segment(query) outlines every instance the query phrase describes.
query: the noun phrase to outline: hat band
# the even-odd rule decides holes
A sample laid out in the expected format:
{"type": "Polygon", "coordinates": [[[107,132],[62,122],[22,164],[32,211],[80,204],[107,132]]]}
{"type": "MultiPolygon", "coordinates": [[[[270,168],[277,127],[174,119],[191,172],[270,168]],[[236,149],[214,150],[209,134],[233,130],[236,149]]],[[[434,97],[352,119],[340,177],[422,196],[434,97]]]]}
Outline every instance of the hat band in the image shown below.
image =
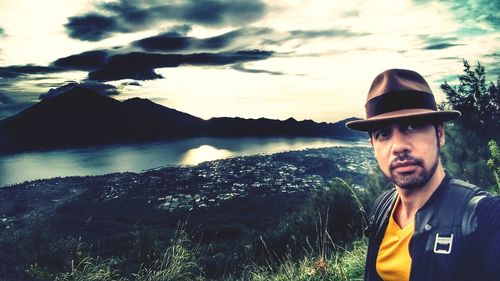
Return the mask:
{"type": "Polygon", "coordinates": [[[367,118],[370,118],[384,113],[396,111],[406,109],[424,109],[437,110],[437,106],[433,95],[429,93],[425,92],[413,91],[398,91],[396,92],[391,92],[374,98],[368,101],[365,106],[367,118]]]}

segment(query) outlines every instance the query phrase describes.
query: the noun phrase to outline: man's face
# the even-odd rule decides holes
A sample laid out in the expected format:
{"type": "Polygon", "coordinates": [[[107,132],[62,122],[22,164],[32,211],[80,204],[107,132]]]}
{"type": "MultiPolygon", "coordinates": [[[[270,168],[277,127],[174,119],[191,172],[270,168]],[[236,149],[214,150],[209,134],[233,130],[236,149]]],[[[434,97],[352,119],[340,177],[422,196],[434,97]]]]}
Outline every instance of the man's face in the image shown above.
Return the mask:
{"type": "Polygon", "coordinates": [[[406,189],[418,188],[424,185],[434,174],[439,163],[439,148],[444,142],[444,131],[441,125],[435,127],[432,123],[403,122],[398,122],[381,126],[371,132],[371,142],[374,149],[374,153],[383,174],[395,184],[400,187],[406,189]]]}

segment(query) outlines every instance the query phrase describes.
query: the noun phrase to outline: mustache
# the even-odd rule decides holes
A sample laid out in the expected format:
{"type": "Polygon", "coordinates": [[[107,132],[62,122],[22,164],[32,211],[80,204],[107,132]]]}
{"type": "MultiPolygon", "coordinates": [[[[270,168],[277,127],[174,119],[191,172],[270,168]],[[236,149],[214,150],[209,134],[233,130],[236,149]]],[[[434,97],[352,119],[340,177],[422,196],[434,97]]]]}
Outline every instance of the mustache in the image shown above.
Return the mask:
{"type": "Polygon", "coordinates": [[[411,156],[410,154],[406,153],[401,153],[395,156],[397,157],[393,159],[390,164],[390,168],[391,170],[399,167],[411,165],[416,165],[423,166],[423,160],[419,158],[411,156]]]}

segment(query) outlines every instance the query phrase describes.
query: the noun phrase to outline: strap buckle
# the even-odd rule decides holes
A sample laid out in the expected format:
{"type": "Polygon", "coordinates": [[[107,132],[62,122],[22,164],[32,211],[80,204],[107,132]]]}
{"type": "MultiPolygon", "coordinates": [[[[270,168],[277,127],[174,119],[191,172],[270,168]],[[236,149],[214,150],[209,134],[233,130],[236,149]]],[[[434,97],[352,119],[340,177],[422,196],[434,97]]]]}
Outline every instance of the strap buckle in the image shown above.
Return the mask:
{"type": "Polygon", "coordinates": [[[450,254],[452,249],[453,239],[453,234],[441,234],[437,233],[435,238],[434,249],[434,253],[439,254],[450,254]]]}

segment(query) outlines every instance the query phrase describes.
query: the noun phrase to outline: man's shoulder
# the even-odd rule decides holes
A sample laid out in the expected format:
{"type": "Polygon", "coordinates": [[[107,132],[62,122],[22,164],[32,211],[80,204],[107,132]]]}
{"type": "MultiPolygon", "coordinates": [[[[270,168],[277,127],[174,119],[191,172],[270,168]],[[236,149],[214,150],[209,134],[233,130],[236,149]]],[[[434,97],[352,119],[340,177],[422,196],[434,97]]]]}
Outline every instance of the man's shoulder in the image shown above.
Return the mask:
{"type": "MultiPolygon", "coordinates": [[[[490,209],[490,199],[493,198],[492,194],[488,192],[483,190],[477,186],[468,182],[461,180],[457,179],[453,179],[449,181],[449,185],[454,187],[455,190],[460,190],[461,195],[456,194],[455,196],[465,196],[468,198],[465,203],[463,211],[462,220],[462,232],[464,235],[468,235],[476,230],[478,223],[478,217],[482,217],[486,214],[492,213],[487,209],[490,209]],[[489,206],[485,208],[483,206],[489,206]],[[479,208],[480,205],[484,205],[482,206],[479,208]]],[[[499,201],[495,200],[493,201],[497,201],[495,205],[496,209],[500,208],[499,201]]]]}

